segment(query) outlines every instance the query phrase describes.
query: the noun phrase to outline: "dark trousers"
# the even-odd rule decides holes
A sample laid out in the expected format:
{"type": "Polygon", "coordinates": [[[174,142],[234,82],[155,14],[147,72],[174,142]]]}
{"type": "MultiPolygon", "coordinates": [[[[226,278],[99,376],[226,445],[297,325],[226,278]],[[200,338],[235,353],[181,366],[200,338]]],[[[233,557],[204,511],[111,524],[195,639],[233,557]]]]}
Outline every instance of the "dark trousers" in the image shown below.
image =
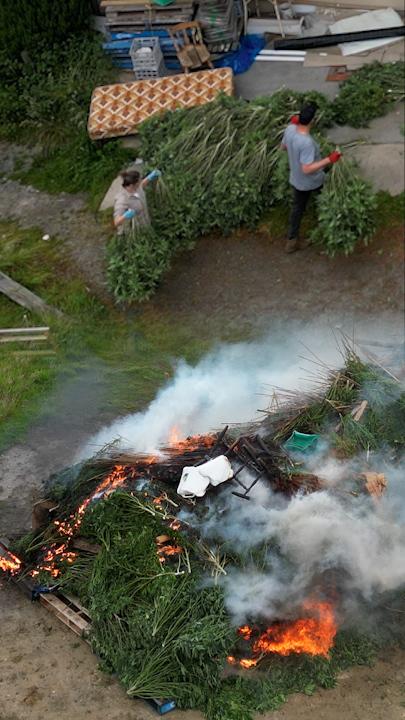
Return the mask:
{"type": "Polygon", "coordinates": [[[312,193],[318,194],[322,189],[322,185],[314,190],[302,191],[292,187],[293,191],[293,203],[289,220],[288,239],[298,239],[300,226],[305,210],[312,193]]]}

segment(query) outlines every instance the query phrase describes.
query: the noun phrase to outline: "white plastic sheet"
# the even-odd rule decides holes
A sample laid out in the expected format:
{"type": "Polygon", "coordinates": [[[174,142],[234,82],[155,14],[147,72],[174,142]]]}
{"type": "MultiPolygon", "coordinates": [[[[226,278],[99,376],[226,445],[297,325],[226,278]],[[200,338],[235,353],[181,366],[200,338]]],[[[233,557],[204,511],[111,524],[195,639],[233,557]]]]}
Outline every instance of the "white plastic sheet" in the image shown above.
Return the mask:
{"type": "MultiPolygon", "coordinates": [[[[389,28],[399,26],[403,26],[403,22],[399,14],[391,8],[390,8],[362,13],[362,14],[340,20],[333,24],[329,28],[332,34],[389,28]]],[[[343,43],[339,44],[339,47],[343,56],[367,52],[374,49],[396,42],[402,38],[399,37],[392,37],[390,38],[343,43]]]]}
{"type": "Polygon", "coordinates": [[[229,461],[223,454],[197,467],[184,467],[182,474],[177,490],[178,494],[185,498],[203,497],[209,485],[216,486],[230,479],[233,475],[233,471],[229,461]]]}

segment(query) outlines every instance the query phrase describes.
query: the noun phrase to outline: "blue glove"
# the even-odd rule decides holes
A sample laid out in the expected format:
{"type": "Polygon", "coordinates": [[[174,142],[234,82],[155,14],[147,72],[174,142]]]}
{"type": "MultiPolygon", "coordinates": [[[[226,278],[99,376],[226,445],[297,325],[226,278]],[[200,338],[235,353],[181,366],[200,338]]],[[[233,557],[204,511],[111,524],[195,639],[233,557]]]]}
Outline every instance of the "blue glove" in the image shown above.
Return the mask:
{"type": "Polygon", "coordinates": [[[156,169],[147,175],[146,179],[150,182],[159,178],[162,174],[160,170],[156,169]]]}
{"type": "Polygon", "coordinates": [[[126,219],[131,219],[135,216],[136,212],[136,211],[132,209],[128,209],[123,213],[123,217],[126,219]]]}

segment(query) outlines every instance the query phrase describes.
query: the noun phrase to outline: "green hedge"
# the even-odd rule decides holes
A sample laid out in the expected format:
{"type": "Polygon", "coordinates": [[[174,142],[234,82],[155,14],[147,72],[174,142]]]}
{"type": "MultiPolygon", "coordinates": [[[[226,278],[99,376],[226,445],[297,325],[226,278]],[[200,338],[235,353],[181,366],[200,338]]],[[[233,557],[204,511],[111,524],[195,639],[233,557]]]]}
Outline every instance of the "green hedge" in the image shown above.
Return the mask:
{"type": "Polygon", "coordinates": [[[55,43],[64,41],[68,36],[82,31],[88,27],[92,7],[90,0],[1,0],[0,7],[0,51],[4,50],[10,58],[18,57],[22,51],[35,51],[38,44],[43,42],[51,45],[55,43]]]}

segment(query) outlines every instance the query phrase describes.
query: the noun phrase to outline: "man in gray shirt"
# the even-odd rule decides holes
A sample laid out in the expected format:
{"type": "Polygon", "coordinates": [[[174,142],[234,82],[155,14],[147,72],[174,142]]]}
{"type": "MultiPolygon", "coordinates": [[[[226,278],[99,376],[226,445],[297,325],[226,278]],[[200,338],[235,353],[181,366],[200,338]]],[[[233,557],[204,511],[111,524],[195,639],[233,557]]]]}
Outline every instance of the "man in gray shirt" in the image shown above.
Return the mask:
{"type": "MultiPolygon", "coordinates": [[[[311,193],[321,191],[325,177],[324,168],[338,161],[342,154],[335,150],[328,157],[321,159],[319,146],[312,137],[310,133],[317,107],[312,103],[305,106],[301,111],[299,115],[294,117],[286,129],[282,141],[282,148],[287,150],[290,170],[289,181],[293,189],[293,204],[290,216],[287,242],[285,248],[286,252],[293,252],[300,248],[299,239],[299,232],[301,221],[311,193]]],[[[301,248],[305,247],[308,243],[302,243],[301,248]]]]}

